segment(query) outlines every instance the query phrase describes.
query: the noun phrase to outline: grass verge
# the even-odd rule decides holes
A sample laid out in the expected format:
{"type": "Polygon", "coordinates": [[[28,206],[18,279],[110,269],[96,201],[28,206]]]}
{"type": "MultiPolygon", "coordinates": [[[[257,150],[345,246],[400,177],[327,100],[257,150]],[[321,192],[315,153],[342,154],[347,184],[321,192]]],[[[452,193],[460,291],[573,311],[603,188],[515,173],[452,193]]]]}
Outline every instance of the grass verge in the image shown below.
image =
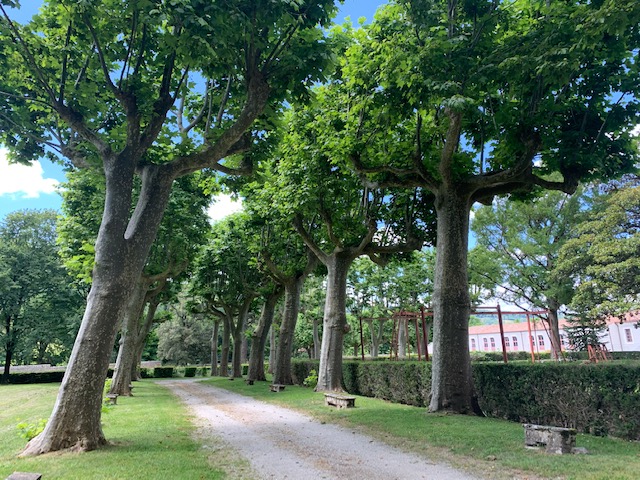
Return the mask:
{"type": "Polygon", "coordinates": [[[103,415],[104,432],[111,445],[99,450],[80,454],[67,452],[56,453],[30,458],[16,458],[27,441],[19,435],[16,425],[21,422],[32,423],[49,416],[58,390],[59,384],[23,385],[0,386],[0,479],[5,478],[14,471],[42,473],[45,480],[104,479],[130,480],[155,478],[188,479],[204,479],[243,478],[242,472],[246,470],[245,462],[237,459],[233,452],[212,440],[207,440],[207,450],[194,438],[195,430],[186,411],[169,391],[149,380],[135,383],[134,397],[120,397],[116,406],[103,415]]]}
{"type": "Polygon", "coordinates": [[[230,382],[226,379],[213,379],[206,382],[238,393],[310,414],[322,421],[336,423],[362,432],[409,451],[425,454],[435,460],[444,461],[470,472],[480,473],[490,478],[517,478],[526,479],[543,478],[577,480],[635,480],[640,478],[640,443],[578,434],[577,446],[586,448],[590,453],[583,455],[549,455],[539,451],[525,449],[523,429],[520,424],[494,419],[455,415],[430,414],[421,408],[389,403],[381,400],[357,396],[356,408],[340,410],[324,406],[324,396],[307,388],[296,386],[287,386],[285,390],[279,393],[270,392],[266,382],[258,382],[250,386],[241,381],[230,382]]]}

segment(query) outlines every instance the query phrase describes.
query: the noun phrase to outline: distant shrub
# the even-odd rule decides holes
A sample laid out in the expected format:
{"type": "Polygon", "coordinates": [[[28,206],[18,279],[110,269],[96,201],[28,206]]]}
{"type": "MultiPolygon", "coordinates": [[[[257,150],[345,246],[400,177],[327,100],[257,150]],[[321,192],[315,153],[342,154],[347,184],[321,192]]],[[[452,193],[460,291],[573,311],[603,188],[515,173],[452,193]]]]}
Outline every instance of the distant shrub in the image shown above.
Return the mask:
{"type": "Polygon", "coordinates": [[[197,369],[198,371],[197,367],[185,367],[184,372],[184,376],[187,377],[195,377],[196,375],[197,369]]]}
{"type": "Polygon", "coordinates": [[[14,384],[27,384],[50,383],[54,383],[61,382],[64,375],[64,371],[48,371],[44,372],[22,373],[12,373],[9,377],[9,383],[14,384]]]}
{"type": "Polygon", "coordinates": [[[173,376],[174,372],[174,367],[168,367],[165,366],[161,367],[155,367],[153,370],[153,377],[156,378],[170,378],[173,376]]]}

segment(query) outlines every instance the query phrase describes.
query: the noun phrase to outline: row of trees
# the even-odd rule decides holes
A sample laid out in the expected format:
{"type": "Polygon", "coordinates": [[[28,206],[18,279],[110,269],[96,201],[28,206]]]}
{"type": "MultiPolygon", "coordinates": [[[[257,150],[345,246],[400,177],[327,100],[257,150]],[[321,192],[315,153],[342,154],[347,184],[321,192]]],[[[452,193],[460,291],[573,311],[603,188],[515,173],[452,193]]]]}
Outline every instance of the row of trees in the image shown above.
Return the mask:
{"type": "MultiPolygon", "coordinates": [[[[238,188],[248,198],[265,198],[247,209],[266,239],[257,256],[286,289],[288,310],[295,319],[301,279],[312,269],[313,256],[328,272],[318,388],[339,389],[342,342],[346,325],[346,282],[350,264],[364,254],[383,265],[392,256],[431,243],[437,247],[433,285],[434,349],[431,410],[473,411],[473,392],[467,343],[470,306],[467,264],[469,213],[474,202],[490,203],[497,194],[531,195],[545,189],[573,193],[580,181],[612,176],[633,169],[638,156],[629,131],[638,110],[637,54],[640,7],[635,0],[591,2],[516,2],[397,0],[381,9],[372,25],[356,30],[346,27],[327,34],[326,27],[335,8],[332,2],[232,0],[224,3],[193,0],[165,2],[64,1],[46,2],[41,15],[22,27],[4,13],[1,64],[0,134],[15,158],[27,161],[44,153],[65,157],[76,168],[99,168],[103,173],[104,209],[93,250],[95,254],[87,306],[54,411],[43,433],[30,442],[24,454],[36,454],[68,447],[90,450],[106,443],[100,425],[101,392],[119,323],[135,312],[145,268],[175,181],[190,173],[209,168],[228,174],[251,172],[250,164],[261,163],[260,173],[238,188]],[[267,247],[282,241],[297,254],[281,259],[267,247]],[[309,103],[307,86],[324,80],[309,103]]],[[[257,295],[247,282],[231,303],[219,293],[227,286],[236,251],[222,257],[210,256],[211,269],[202,269],[200,288],[210,287],[211,304],[232,337],[240,333],[250,297],[257,295]]],[[[232,237],[252,226],[246,224],[239,229],[219,227],[215,235],[232,237]]]]}

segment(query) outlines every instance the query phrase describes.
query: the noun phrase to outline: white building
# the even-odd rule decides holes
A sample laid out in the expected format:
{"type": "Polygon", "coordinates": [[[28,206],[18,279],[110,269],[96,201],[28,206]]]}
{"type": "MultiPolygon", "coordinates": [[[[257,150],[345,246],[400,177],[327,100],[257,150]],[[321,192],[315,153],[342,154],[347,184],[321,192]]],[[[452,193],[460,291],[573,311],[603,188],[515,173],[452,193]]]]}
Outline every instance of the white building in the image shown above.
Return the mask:
{"type": "MultiPolygon", "coordinates": [[[[550,351],[551,347],[547,324],[539,319],[531,318],[530,327],[526,321],[519,323],[504,323],[503,327],[506,352],[512,352],[522,351],[539,353],[550,351]]],[[[612,318],[607,321],[607,329],[601,337],[601,342],[611,352],[640,351],[640,330],[636,326],[640,317],[640,313],[625,316],[622,322],[617,318],[612,318]]],[[[474,352],[502,352],[502,343],[500,337],[500,329],[498,324],[469,327],[469,351],[474,352]]],[[[562,319],[559,326],[563,350],[569,348],[564,328],[568,323],[562,319]]]]}

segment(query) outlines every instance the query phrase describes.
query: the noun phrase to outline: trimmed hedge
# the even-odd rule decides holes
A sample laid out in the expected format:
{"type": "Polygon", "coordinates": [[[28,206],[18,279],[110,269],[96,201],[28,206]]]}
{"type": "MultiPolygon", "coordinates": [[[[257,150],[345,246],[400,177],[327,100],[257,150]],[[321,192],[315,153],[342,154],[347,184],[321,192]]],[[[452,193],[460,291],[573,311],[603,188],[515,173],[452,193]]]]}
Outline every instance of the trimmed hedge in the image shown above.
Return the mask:
{"type": "Polygon", "coordinates": [[[63,369],[59,371],[46,371],[42,372],[20,373],[10,373],[9,378],[9,384],[25,384],[48,383],[54,383],[61,382],[65,373],[63,369]]]}
{"type": "MultiPolygon", "coordinates": [[[[474,363],[472,368],[479,404],[485,415],[525,423],[532,423],[570,427],[580,431],[597,435],[609,435],[627,439],[640,440],[640,365],[560,363],[528,364],[474,363]]],[[[431,364],[423,362],[375,362],[343,361],[343,386],[348,393],[384,399],[389,401],[423,407],[428,405],[431,383],[431,364]]],[[[301,385],[312,369],[318,369],[318,361],[301,361],[292,363],[294,383],[301,385]]]]}
{"type": "Polygon", "coordinates": [[[614,364],[579,364],[553,363],[532,365],[502,364],[479,364],[473,366],[474,379],[481,408],[486,415],[521,422],[571,427],[583,432],[598,435],[608,435],[629,439],[640,440],[640,367],[614,364]]]}
{"type": "Polygon", "coordinates": [[[170,378],[173,376],[174,372],[174,368],[172,367],[155,367],[153,370],[153,377],[156,378],[170,378]]]}

